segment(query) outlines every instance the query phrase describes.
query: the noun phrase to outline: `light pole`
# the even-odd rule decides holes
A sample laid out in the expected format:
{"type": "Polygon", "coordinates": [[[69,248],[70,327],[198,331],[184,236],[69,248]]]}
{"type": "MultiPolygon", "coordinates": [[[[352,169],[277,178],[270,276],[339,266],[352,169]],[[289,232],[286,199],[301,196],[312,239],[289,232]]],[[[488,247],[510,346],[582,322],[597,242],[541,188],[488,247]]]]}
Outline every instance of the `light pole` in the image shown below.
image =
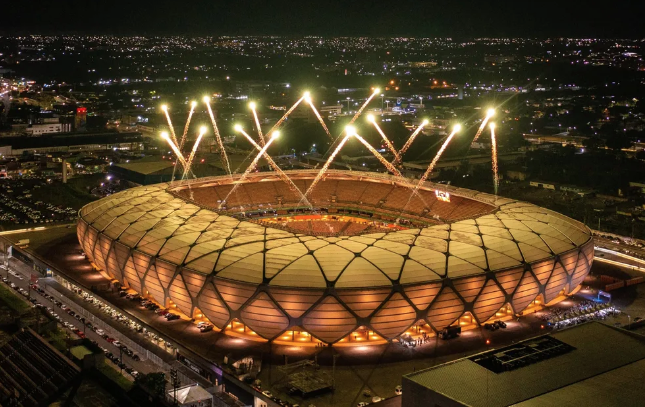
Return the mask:
{"type": "Polygon", "coordinates": [[[384,94],[381,94],[382,101],[382,105],[381,112],[383,112],[384,102],[384,94]]]}
{"type": "Polygon", "coordinates": [[[348,113],[349,115],[350,113],[350,97],[345,98],[347,99],[348,113]]]}

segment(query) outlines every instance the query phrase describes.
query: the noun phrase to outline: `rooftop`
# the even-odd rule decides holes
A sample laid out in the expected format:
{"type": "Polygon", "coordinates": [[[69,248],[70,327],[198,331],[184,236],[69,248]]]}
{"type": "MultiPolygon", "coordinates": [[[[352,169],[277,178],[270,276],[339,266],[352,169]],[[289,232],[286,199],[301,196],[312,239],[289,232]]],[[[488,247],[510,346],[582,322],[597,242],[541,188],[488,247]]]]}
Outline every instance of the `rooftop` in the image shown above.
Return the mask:
{"type": "MultiPolygon", "coordinates": [[[[461,359],[404,376],[412,381],[465,405],[488,407],[514,405],[519,403],[523,406],[544,405],[584,405],[583,399],[594,405],[629,405],[633,403],[645,362],[645,337],[625,331],[597,322],[591,322],[549,335],[547,335],[576,349],[513,370],[496,373],[473,361],[478,356],[461,359]]],[[[501,353],[512,346],[485,353],[501,353]]]]}
{"type": "Polygon", "coordinates": [[[153,162],[144,162],[124,163],[113,166],[125,169],[129,171],[140,173],[146,175],[148,175],[166,171],[173,168],[173,163],[166,161],[157,161],[153,162]]]}

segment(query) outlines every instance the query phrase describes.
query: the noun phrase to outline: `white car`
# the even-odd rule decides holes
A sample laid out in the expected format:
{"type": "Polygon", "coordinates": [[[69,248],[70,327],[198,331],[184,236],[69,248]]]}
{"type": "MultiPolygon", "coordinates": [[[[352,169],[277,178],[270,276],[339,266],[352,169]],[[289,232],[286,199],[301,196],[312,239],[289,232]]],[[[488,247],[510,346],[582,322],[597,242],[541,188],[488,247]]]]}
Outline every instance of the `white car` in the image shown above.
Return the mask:
{"type": "Polygon", "coordinates": [[[63,325],[66,327],[68,327],[70,324],[66,321],[62,323],[64,324],[63,325]]]}
{"type": "Polygon", "coordinates": [[[99,336],[101,336],[105,334],[104,330],[102,329],[97,329],[96,332],[99,336]]]}
{"type": "Polygon", "coordinates": [[[395,387],[395,394],[398,395],[402,395],[402,387],[403,386],[399,385],[395,387]]]}
{"type": "Polygon", "coordinates": [[[121,346],[121,343],[117,340],[116,340],[113,342],[111,343],[118,348],[122,347],[121,346]]]}

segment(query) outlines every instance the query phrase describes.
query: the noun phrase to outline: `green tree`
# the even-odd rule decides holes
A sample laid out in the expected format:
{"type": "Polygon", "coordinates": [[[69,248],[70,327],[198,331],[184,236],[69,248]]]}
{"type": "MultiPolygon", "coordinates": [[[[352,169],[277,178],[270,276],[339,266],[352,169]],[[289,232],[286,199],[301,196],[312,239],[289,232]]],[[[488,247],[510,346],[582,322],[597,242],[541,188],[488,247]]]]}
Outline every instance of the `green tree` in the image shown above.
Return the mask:
{"type": "Polygon", "coordinates": [[[620,132],[617,132],[607,138],[606,142],[606,146],[611,149],[615,151],[619,151],[623,149],[630,148],[633,144],[630,138],[620,132]]]}
{"type": "Polygon", "coordinates": [[[155,372],[157,373],[143,374],[139,374],[135,380],[135,384],[139,385],[148,389],[150,392],[159,397],[163,397],[165,392],[166,386],[166,382],[165,373],[161,372],[155,372]]]}
{"type": "Polygon", "coordinates": [[[597,137],[590,137],[583,140],[583,144],[584,148],[590,151],[594,151],[604,146],[605,144],[603,140],[597,137]]]}

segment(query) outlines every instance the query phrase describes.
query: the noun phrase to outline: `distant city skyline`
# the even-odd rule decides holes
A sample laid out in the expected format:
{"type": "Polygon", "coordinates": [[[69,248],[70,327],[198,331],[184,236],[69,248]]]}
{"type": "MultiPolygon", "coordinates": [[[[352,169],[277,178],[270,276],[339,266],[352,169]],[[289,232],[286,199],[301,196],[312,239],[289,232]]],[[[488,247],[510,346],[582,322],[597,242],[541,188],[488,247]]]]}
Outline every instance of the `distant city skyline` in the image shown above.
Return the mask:
{"type": "Polygon", "coordinates": [[[579,2],[558,2],[549,0],[540,2],[520,2],[498,1],[485,3],[465,0],[459,2],[437,1],[398,2],[372,1],[344,1],[332,0],[314,5],[305,1],[280,0],[276,1],[242,0],[231,2],[213,1],[171,2],[166,0],[129,2],[116,0],[111,2],[72,1],[68,2],[40,2],[29,8],[17,2],[3,6],[5,17],[0,32],[4,35],[42,33],[106,33],[120,35],[165,35],[279,35],[426,36],[480,37],[485,36],[548,37],[568,36],[573,37],[632,38],[645,37],[645,29],[638,19],[644,15],[645,5],[639,2],[606,3],[599,7],[579,2]]]}

